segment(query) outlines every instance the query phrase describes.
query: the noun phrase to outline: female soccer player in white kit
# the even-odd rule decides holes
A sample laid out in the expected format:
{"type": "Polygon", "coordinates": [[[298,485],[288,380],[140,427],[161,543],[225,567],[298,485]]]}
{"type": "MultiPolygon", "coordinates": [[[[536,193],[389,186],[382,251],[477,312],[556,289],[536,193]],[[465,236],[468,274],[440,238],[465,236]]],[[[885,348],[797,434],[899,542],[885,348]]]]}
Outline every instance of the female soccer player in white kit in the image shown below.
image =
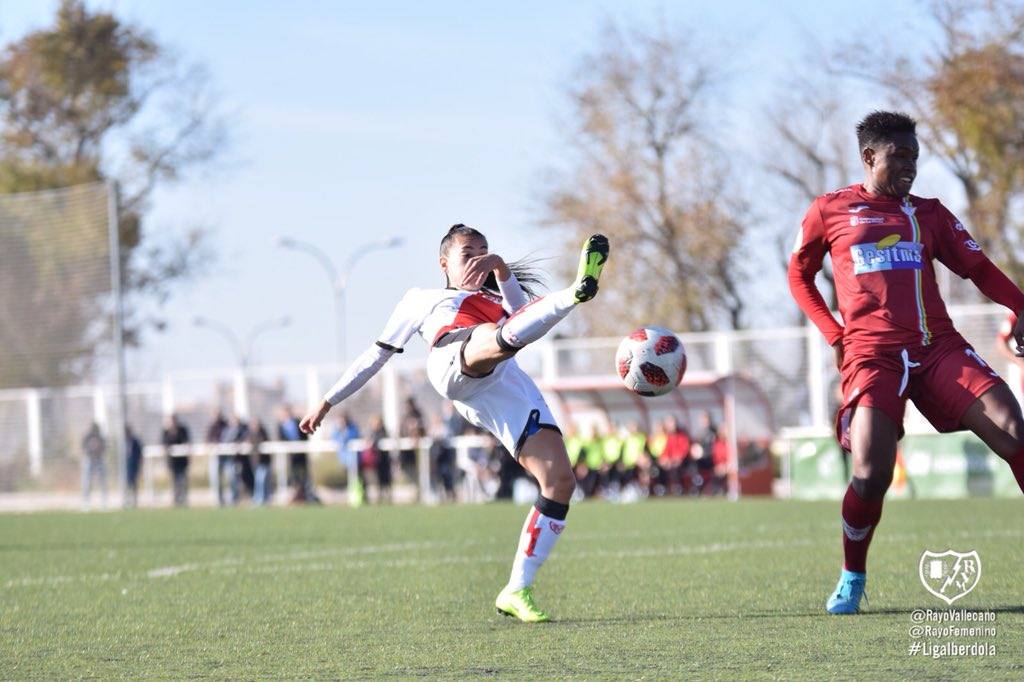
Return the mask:
{"type": "Polygon", "coordinates": [[[332,408],[364,385],[417,331],[431,347],[427,362],[428,376],[436,391],[452,401],[459,413],[470,422],[491,432],[537,481],[541,491],[524,524],[509,582],[495,600],[497,612],[529,622],[546,622],[550,618],[536,606],[531,592],[535,573],[544,562],[564,528],[575,479],[560,432],[538,388],[512,358],[518,350],[545,335],[577,305],[596,296],[600,274],[609,254],[608,240],[600,234],[585,241],[576,279],[570,287],[530,301],[509,266],[496,254],[489,253],[485,236],[475,229],[460,224],[452,227],[441,241],[439,264],[449,285],[443,289],[410,289],[395,309],[377,341],[354,361],[317,407],[300,422],[302,431],[312,433],[332,408]]]}

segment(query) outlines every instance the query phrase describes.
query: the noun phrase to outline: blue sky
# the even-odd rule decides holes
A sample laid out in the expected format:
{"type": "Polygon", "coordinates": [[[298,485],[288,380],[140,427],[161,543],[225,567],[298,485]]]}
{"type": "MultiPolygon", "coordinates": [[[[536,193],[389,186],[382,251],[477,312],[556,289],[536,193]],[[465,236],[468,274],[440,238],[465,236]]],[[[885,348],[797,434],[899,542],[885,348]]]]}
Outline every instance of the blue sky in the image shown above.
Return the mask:
{"type": "MultiPolygon", "coordinates": [[[[544,235],[535,227],[540,173],[560,157],[557,122],[564,113],[560,94],[581,54],[593,47],[605,19],[650,22],[662,17],[676,24],[693,26],[705,44],[727,43],[734,58],[726,94],[732,115],[726,124],[739,147],[755,148],[758,113],[800,64],[808,31],[826,45],[849,37],[859,23],[847,2],[522,2],[511,5],[474,2],[288,2],[102,0],[90,3],[147,27],[186,60],[204,63],[233,118],[234,142],[227,163],[157,193],[149,225],[160,233],[174,233],[196,223],[211,223],[219,264],[210,275],[181,289],[164,311],[170,328],[130,356],[130,367],[136,378],[157,377],[162,371],[232,365],[233,356],[225,342],[191,324],[194,315],[216,318],[242,333],[268,318],[290,315],[292,327],[260,337],[254,353],[256,363],[328,362],[334,359],[333,308],[326,277],[310,258],[275,247],[273,237],[282,234],[317,243],[339,263],[363,242],[387,236],[403,237],[401,249],[368,255],[355,269],[348,292],[349,352],[369,344],[406,288],[437,284],[436,245],[447,226],[457,221],[477,226],[489,236],[492,250],[515,257],[544,247],[544,235]]],[[[49,22],[57,1],[0,0],[0,40],[6,42],[49,22]]],[[[857,4],[862,23],[894,31],[913,22],[919,5],[868,0],[857,4]]]]}

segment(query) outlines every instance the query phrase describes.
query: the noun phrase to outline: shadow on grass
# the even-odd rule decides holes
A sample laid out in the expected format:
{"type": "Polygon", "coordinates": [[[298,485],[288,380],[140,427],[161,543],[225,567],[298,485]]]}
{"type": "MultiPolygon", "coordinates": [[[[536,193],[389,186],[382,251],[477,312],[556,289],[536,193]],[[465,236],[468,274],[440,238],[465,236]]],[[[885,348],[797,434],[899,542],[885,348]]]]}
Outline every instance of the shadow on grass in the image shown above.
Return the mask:
{"type": "MultiPolygon", "coordinates": [[[[768,618],[812,618],[816,617],[835,618],[822,609],[808,612],[790,612],[770,611],[724,614],[710,614],[698,612],[683,614],[642,614],[557,619],[552,623],[560,625],[601,625],[638,624],[652,622],[688,622],[704,620],[742,620],[768,618]]],[[[986,608],[978,608],[962,609],[958,608],[940,609],[929,607],[878,609],[869,609],[857,615],[861,617],[903,615],[909,616],[916,611],[927,611],[938,612],[947,610],[974,613],[1024,614],[1024,605],[1003,605],[986,608]]]]}
{"type": "Polygon", "coordinates": [[[954,606],[943,608],[938,608],[932,606],[909,608],[875,609],[869,609],[861,614],[861,616],[910,614],[916,611],[925,611],[938,612],[949,611],[973,613],[987,613],[1024,614],[1024,605],[1005,605],[985,608],[963,608],[954,606]]]}

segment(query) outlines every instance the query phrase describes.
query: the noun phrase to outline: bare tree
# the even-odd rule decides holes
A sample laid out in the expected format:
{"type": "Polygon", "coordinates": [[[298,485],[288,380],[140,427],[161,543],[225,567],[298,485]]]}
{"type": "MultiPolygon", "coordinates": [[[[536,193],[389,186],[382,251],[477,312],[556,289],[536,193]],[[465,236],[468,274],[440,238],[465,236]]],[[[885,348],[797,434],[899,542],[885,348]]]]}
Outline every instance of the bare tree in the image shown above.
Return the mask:
{"type": "Polygon", "coordinates": [[[652,32],[607,25],[596,50],[581,60],[576,77],[566,93],[571,107],[571,122],[564,127],[565,139],[573,154],[569,168],[549,172],[543,194],[543,225],[559,232],[566,249],[575,251],[584,236],[599,231],[611,238],[613,254],[601,305],[583,311],[582,324],[589,333],[618,333],[631,324],[656,322],[680,330],[705,330],[722,323],[738,328],[743,322],[744,300],[740,289],[746,271],[738,254],[746,229],[747,206],[731,189],[732,174],[727,155],[720,153],[712,139],[716,132],[707,124],[722,77],[715,57],[693,46],[692,34],[660,26],[652,32]]]}
{"type": "Polygon", "coordinates": [[[1024,279],[1024,220],[1020,210],[1024,204],[1024,5],[1014,0],[939,0],[929,3],[929,17],[939,31],[934,48],[921,56],[910,55],[892,47],[886,59],[877,59],[878,47],[868,51],[861,45],[850,45],[838,55],[837,65],[841,72],[858,76],[885,88],[895,106],[907,111],[919,119],[921,140],[927,151],[941,160],[963,187],[967,202],[966,218],[974,236],[986,249],[991,257],[1017,281],[1024,279]]]}
{"type": "MultiPolygon", "coordinates": [[[[771,132],[762,145],[762,164],[775,184],[780,187],[791,211],[786,211],[787,218],[794,218],[780,225],[776,240],[777,253],[784,272],[787,266],[802,215],[817,196],[853,183],[859,172],[859,161],[854,133],[854,119],[836,92],[835,84],[824,78],[796,78],[781,90],[778,99],[770,105],[767,117],[771,132]]],[[[826,283],[825,298],[833,309],[838,306],[830,259],[827,259],[822,273],[826,283]]]]}
{"type": "MultiPolygon", "coordinates": [[[[103,11],[91,11],[82,0],[62,0],[51,26],[36,30],[6,45],[0,55],[0,193],[15,193],[111,180],[120,184],[118,207],[123,283],[127,298],[126,338],[131,344],[150,320],[141,320],[142,300],[164,302],[176,284],[196,271],[209,260],[201,229],[194,228],[182,239],[157,238],[143,223],[154,188],[175,182],[191,169],[208,164],[223,153],[227,128],[203,69],[183,66],[150,32],[103,11]]],[[[91,286],[72,287],[75,278],[54,279],[56,270],[72,271],[78,249],[106,247],[105,230],[75,239],[60,239],[55,225],[52,235],[38,234],[23,242],[8,234],[11,249],[0,249],[0,270],[21,272],[20,286],[35,292],[48,292],[55,287],[61,304],[25,308],[15,289],[0,291],[0,315],[5,345],[42,352],[38,336],[45,336],[47,352],[40,362],[11,362],[0,369],[0,385],[63,383],[82,376],[99,342],[95,330],[96,309],[110,293],[91,286]],[[26,319],[15,316],[13,310],[34,316],[26,319]]],[[[13,232],[17,216],[7,215],[5,226],[13,232]]]]}

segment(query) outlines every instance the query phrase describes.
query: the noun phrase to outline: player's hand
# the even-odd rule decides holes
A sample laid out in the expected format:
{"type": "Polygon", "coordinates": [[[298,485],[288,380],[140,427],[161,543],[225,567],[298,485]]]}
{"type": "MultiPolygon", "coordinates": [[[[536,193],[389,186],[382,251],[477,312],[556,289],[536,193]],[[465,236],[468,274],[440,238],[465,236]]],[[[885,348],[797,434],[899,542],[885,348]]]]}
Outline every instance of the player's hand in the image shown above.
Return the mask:
{"type": "Polygon", "coordinates": [[[469,259],[463,273],[463,287],[467,289],[478,289],[483,286],[489,274],[493,271],[501,282],[509,278],[509,270],[503,259],[497,254],[485,254],[469,259]]]}
{"type": "Polygon", "coordinates": [[[1024,357],[1024,310],[1018,312],[1016,322],[1012,331],[1011,335],[1015,342],[1016,346],[1015,355],[1018,357],[1024,357]]]}
{"type": "Polygon", "coordinates": [[[835,360],[837,369],[841,371],[843,363],[844,357],[844,351],[842,338],[832,346],[835,356],[835,360]]]}
{"type": "Polygon", "coordinates": [[[320,425],[332,406],[328,401],[322,400],[320,404],[317,408],[306,415],[300,422],[299,428],[304,433],[308,435],[313,434],[320,425]]]}

